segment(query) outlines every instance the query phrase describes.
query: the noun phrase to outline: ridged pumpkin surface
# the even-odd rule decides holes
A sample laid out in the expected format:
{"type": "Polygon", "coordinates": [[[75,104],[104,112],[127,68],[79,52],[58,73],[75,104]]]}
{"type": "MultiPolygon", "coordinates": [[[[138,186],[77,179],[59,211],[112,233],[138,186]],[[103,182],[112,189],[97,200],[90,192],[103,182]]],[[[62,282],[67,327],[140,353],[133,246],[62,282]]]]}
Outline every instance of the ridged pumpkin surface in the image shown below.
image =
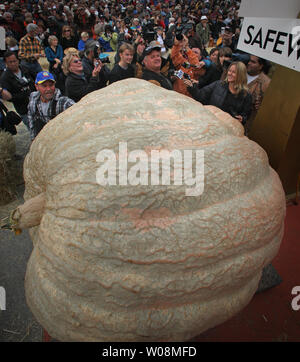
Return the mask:
{"type": "Polygon", "coordinates": [[[45,210],[39,226],[30,230],[35,245],[28,264],[25,284],[27,301],[34,315],[52,337],[62,341],[180,341],[187,340],[228,319],[247,305],[256,291],[263,267],[273,259],[279,248],[282,237],[285,212],[285,198],[279,177],[269,166],[267,155],[260,146],[243,136],[243,127],[227,114],[213,107],[203,107],[200,103],[174,92],[168,91],[140,79],[127,79],[90,94],[50,122],[35,139],[25,161],[26,200],[44,192],[46,196],[45,210]],[[185,196],[187,185],[175,186],[128,185],[100,186],[96,181],[96,173],[100,166],[96,159],[97,153],[106,148],[118,153],[119,142],[127,142],[128,150],[144,150],[150,154],[150,150],[204,150],[205,167],[204,192],[199,196],[185,196]]]}

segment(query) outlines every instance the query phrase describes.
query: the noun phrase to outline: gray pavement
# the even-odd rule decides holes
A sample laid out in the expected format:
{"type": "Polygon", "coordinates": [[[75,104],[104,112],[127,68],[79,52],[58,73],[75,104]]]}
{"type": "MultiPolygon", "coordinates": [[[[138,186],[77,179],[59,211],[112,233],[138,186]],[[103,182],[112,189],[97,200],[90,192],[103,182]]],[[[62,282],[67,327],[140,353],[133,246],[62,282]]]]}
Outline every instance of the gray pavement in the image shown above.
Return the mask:
{"type": "MultiPolygon", "coordinates": [[[[26,268],[32,249],[32,242],[27,231],[23,231],[21,235],[16,235],[12,232],[8,230],[0,230],[0,285],[5,289],[6,303],[6,310],[0,310],[0,341],[22,342],[35,342],[42,341],[42,328],[38,323],[27,306],[25,298],[24,283],[26,268]]],[[[22,168],[23,160],[30,147],[30,140],[29,133],[24,125],[20,124],[18,127],[18,134],[14,136],[16,143],[16,153],[22,156],[22,160],[18,161],[20,172],[20,180],[18,184],[16,198],[10,203],[4,206],[0,206],[0,219],[6,217],[16,207],[23,202],[24,184],[22,177],[22,168]]]]}

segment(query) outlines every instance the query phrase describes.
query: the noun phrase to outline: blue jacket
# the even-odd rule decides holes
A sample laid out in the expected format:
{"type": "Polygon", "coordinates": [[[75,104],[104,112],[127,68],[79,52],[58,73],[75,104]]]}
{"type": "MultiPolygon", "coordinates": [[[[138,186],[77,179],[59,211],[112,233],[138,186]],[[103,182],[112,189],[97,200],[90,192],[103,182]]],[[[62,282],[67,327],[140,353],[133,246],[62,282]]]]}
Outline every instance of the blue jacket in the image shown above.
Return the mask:
{"type": "Polygon", "coordinates": [[[55,53],[51,47],[46,47],[45,50],[45,54],[49,63],[54,63],[54,59],[56,58],[60,60],[62,62],[64,54],[63,53],[63,49],[61,45],[57,45],[56,50],[56,52],[55,53]]]}

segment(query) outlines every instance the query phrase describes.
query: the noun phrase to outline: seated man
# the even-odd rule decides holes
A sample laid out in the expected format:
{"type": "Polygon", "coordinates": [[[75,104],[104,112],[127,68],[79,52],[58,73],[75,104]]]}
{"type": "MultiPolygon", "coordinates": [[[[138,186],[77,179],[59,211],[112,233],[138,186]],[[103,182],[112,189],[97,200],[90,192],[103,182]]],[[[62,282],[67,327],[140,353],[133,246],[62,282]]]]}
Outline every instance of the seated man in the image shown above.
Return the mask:
{"type": "Polygon", "coordinates": [[[6,63],[6,69],[3,73],[0,79],[1,85],[11,93],[12,99],[10,100],[21,117],[25,125],[29,128],[27,117],[27,108],[28,106],[30,93],[35,90],[34,83],[34,79],[28,69],[20,65],[17,57],[15,53],[11,51],[7,51],[4,55],[5,65],[6,63]]]}
{"type": "Polygon", "coordinates": [[[149,45],[144,51],[143,58],[144,69],[143,70],[142,79],[149,81],[152,83],[162,87],[169,90],[173,90],[172,82],[161,73],[161,65],[162,61],[161,56],[161,46],[157,41],[152,41],[149,45]]]}
{"type": "Polygon", "coordinates": [[[35,82],[36,92],[32,92],[29,99],[28,112],[28,119],[31,137],[33,140],[45,125],[47,123],[52,119],[75,103],[72,99],[61,95],[60,90],[55,88],[55,80],[52,74],[48,72],[44,71],[37,74],[35,82]]]}
{"type": "Polygon", "coordinates": [[[29,23],[26,28],[27,34],[20,40],[19,49],[19,59],[21,60],[21,64],[31,72],[36,74],[42,70],[41,66],[38,61],[41,56],[45,56],[44,52],[36,36],[38,33],[38,26],[34,24],[29,23]]]}
{"type": "MultiPolygon", "coordinates": [[[[82,59],[82,63],[84,75],[87,81],[89,81],[91,77],[96,64],[97,63],[102,63],[99,58],[100,56],[100,46],[98,42],[93,40],[87,42],[85,48],[84,55],[82,59]]],[[[109,78],[110,71],[106,65],[102,64],[101,69],[99,73],[99,89],[105,87],[109,78]]]]}

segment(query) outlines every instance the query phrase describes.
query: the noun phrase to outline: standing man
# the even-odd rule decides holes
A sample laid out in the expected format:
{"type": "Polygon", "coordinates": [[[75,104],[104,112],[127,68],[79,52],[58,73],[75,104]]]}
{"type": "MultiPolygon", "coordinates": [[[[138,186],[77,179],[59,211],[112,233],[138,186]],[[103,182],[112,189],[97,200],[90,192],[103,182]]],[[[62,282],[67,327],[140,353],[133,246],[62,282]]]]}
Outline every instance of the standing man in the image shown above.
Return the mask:
{"type": "Polygon", "coordinates": [[[45,125],[47,123],[52,119],[75,103],[72,99],[61,95],[60,90],[55,88],[55,80],[52,74],[48,72],[44,71],[37,74],[35,82],[36,92],[31,93],[29,101],[28,110],[28,119],[32,141],[45,125]]]}
{"type": "Polygon", "coordinates": [[[245,127],[246,135],[248,135],[250,131],[253,122],[260,107],[265,93],[271,81],[267,74],[270,68],[270,63],[264,59],[258,57],[251,54],[249,61],[247,65],[247,79],[248,87],[249,91],[252,96],[252,110],[251,115],[246,122],[245,127]]]}
{"type": "Polygon", "coordinates": [[[202,44],[205,48],[208,47],[209,42],[211,33],[208,23],[208,19],[207,16],[203,15],[201,18],[200,23],[197,24],[196,28],[196,32],[201,40],[202,44]]]}
{"type": "Polygon", "coordinates": [[[44,52],[37,38],[36,37],[38,33],[38,28],[37,24],[29,23],[26,28],[27,33],[20,41],[19,48],[19,52],[18,54],[21,61],[21,65],[25,66],[30,71],[36,74],[42,71],[41,65],[39,64],[38,60],[40,56],[45,56],[44,52]]]}
{"type": "Polygon", "coordinates": [[[0,80],[1,86],[10,92],[12,96],[11,100],[16,110],[20,115],[24,124],[29,130],[29,126],[27,116],[27,105],[28,107],[30,93],[35,90],[34,83],[34,79],[29,71],[24,67],[19,65],[19,61],[14,52],[8,50],[4,55],[4,60],[6,65],[6,69],[1,76],[0,80]]]}

